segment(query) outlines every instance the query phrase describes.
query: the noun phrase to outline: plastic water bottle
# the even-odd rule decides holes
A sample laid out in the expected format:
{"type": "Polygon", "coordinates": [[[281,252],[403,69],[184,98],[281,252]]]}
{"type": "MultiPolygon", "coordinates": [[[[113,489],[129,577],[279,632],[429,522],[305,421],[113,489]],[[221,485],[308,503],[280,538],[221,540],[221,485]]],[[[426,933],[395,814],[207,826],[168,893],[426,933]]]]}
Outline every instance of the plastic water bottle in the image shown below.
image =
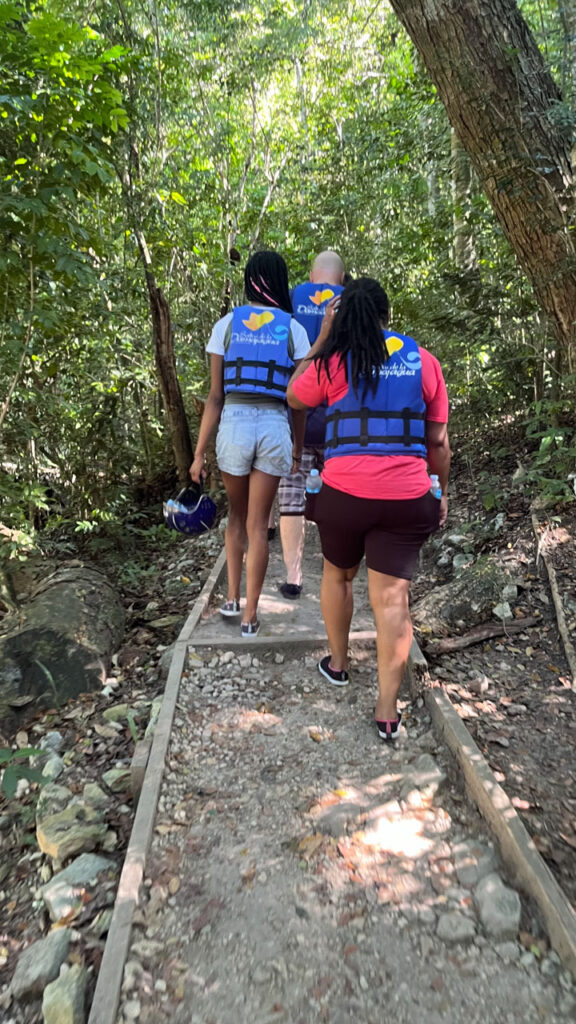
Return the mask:
{"type": "Polygon", "coordinates": [[[318,469],[312,468],[306,480],[306,494],[316,494],[322,489],[322,481],[318,469]]]}
{"type": "Polygon", "coordinates": [[[442,498],[442,490],[440,486],[439,479],[438,475],[431,475],[430,478],[431,484],[430,488],[430,492],[433,496],[439,500],[442,498]]]}

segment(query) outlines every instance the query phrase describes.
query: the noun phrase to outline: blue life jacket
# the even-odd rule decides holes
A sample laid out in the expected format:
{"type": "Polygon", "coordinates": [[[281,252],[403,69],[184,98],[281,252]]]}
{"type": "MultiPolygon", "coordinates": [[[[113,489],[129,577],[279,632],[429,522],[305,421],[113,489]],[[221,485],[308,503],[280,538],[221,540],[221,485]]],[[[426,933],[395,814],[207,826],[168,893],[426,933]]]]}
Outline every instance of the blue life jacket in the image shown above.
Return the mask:
{"type": "Polygon", "coordinates": [[[418,346],[412,338],[393,332],[384,331],[384,335],[390,356],[380,369],[376,391],[368,387],[364,394],[364,381],[360,379],[358,393],[354,392],[351,380],[351,357],[349,353],[347,366],[349,386],[346,396],[328,407],[326,418],[326,445],[325,458],[352,455],[405,455],[426,458],[425,427],[426,408],[422,391],[422,364],[418,346]]]}
{"type": "Polygon", "coordinates": [[[242,392],[285,400],[288,381],[294,369],[294,363],[290,353],[291,344],[290,331],[291,314],[275,308],[265,308],[246,305],[233,310],[229,343],[226,348],[223,376],[225,394],[242,392]]]}
{"type": "MultiPolygon", "coordinates": [[[[327,303],[335,296],[341,294],[344,286],[324,283],[315,284],[309,281],[295,287],[292,294],[294,317],[306,330],[310,344],[313,345],[319,335],[327,303]]],[[[311,447],[324,445],[326,422],[326,405],[323,404],[309,411],[307,415],[304,444],[311,447]]]]}
{"type": "Polygon", "coordinates": [[[343,292],[343,285],[327,284],[314,284],[310,282],[306,282],[295,287],[292,294],[294,317],[306,330],[310,344],[313,345],[319,335],[326,306],[329,300],[343,292]]]}

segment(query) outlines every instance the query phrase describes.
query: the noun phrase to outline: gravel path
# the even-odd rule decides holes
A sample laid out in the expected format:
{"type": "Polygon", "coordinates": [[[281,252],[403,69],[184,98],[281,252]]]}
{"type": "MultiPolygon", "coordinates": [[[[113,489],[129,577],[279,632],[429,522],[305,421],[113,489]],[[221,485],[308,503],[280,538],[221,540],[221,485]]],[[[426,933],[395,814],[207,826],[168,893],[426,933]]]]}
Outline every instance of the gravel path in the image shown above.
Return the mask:
{"type": "Polygon", "coordinates": [[[531,910],[505,884],[504,874],[480,822],[465,799],[446,749],[437,743],[424,709],[406,707],[406,728],[394,749],[378,742],[371,721],[374,696],[373,653],[355,649],[349,688],[335,689],[316,672],[316,657],[248,648],[244,651],[193,649],[181,690],[141,907],[137,911],[118,1020],[182,1024],[311,1024],[315,1022],[376,1024],[388,1016],[404,1024],[552,1022],[576,1020],[576,994],[570,978],[547,949],[531,910]]]}

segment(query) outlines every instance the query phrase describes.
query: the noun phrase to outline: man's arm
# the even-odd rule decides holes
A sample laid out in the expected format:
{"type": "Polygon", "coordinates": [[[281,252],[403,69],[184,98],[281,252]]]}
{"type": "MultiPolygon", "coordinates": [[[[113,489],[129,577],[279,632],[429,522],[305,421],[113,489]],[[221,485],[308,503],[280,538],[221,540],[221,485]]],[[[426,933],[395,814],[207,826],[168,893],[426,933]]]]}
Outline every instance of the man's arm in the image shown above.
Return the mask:
{"type": "Polygon", "coordinates": [[[447,424],[426,420],[426,440],[428,465],[431,472],[438,475],[442,493],[440,513],[440,526],[444,525],[447,519],[448,503],[447,491],[451,459],[451,454],[447,428],[447,424]]]}

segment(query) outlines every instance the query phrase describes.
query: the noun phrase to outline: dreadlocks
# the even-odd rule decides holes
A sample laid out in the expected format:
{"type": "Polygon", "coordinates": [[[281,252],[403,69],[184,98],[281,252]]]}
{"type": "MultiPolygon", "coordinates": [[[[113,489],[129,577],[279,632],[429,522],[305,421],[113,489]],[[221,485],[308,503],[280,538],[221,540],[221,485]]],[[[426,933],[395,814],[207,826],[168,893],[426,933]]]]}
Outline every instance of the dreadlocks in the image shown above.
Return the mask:
{"type": "Polygon", "coordinates": [[[347,366],[349,352],[351,357],[351,382],[355,392],[362,380],[364,396],[369,386],[375,393],[380,368],[390,357],[384,344],[382,331],[388,320],[389,305],[386,293],[376,280],[366,277],[362,277],[350,282],[344,289],[331,331],[317,360],[318,374],[323,363],[329,378],[329,359],[336,354],[340,355],[342,363],[347,366]]]}
{"type": "Polygon", "coordinates": [[[245,295],[248,302],[262,304],[277,307],[289,313],[293,311],[288,285],[288,273],[285,261],[278,253],[268,250],[263,250],[253,254],[246,266],[244,276],[245,295]]]}

